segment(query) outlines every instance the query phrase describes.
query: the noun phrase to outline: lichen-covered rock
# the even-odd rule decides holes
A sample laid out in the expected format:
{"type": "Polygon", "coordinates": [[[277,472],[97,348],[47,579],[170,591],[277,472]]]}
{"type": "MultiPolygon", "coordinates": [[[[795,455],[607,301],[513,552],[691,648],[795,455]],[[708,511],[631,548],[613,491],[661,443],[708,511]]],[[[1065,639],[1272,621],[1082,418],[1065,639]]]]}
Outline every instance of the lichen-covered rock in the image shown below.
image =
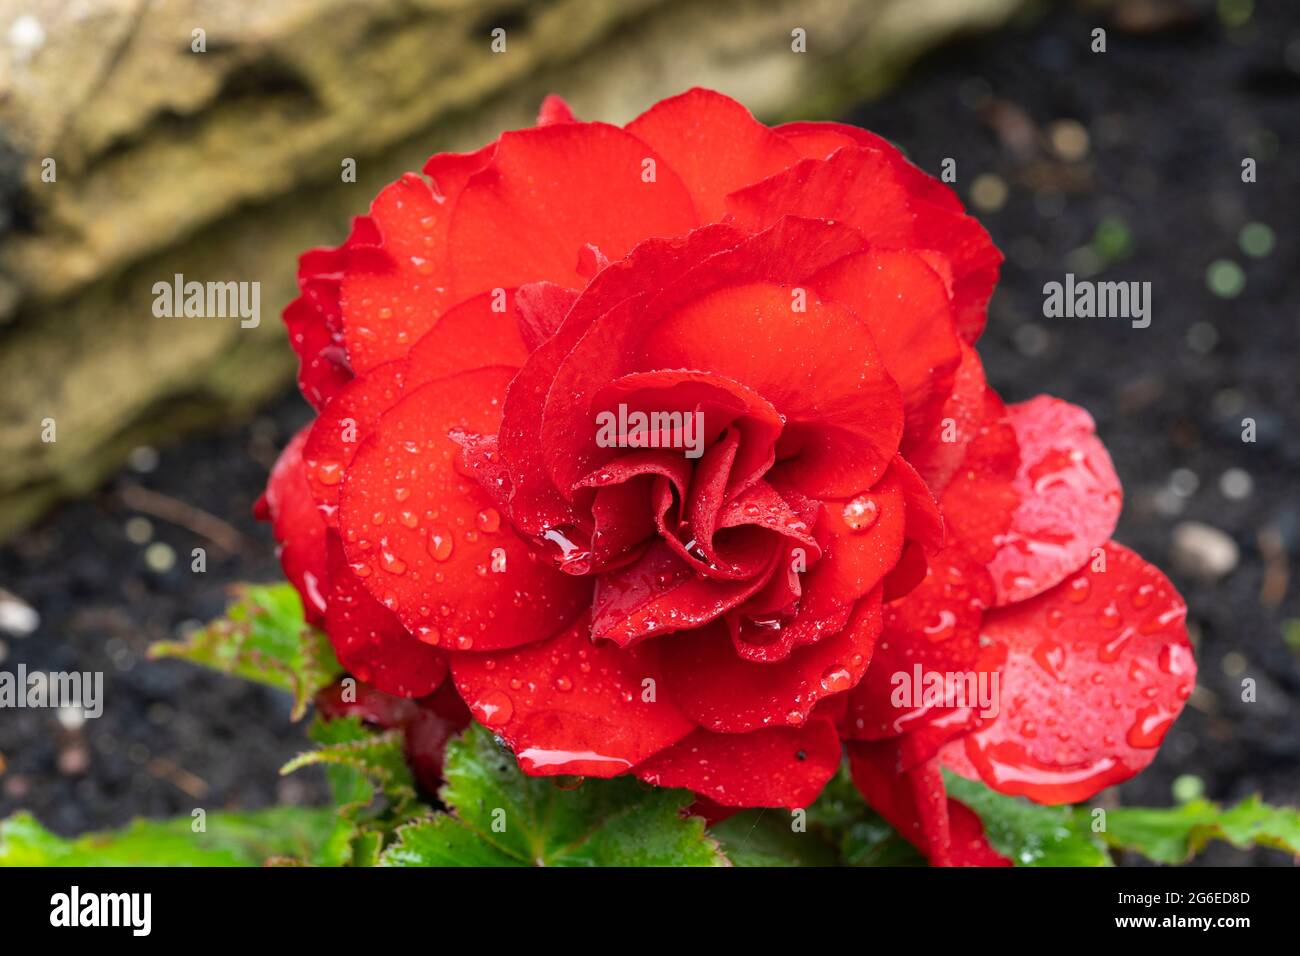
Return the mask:
{"type": "Polygon", "coordinates": [[[549,0],[283,0],[274,4],[123,0],[0,0],[0,382],[0,537],[19,527],[57,497],[93,488],[133,445],[193,424],[247,411],[281,388],[294,364],[276,316],[293,293],[296,253],[340,234],[384,182],[420,165],[430,152],[473,147],[529,120],[545,92],[561,92],[581,115],[623,122],[657,99],[698,83],[736,96],[765,118],[826,116],[877,90],[922,49],[957,31],[996,25],[1022,0],[549,0]],[[198,282],[260,282],[260,325],[229,318],[157,317],[154,286],[179,274],[198,282]],[[806,53],[791,50],[795,29],[806,31],[806,53]],[[356,183],[342,181],[342,163],[355,160],[356,183]],[[505,52],[493,52],[493,30],[504,29],[505,52]]]}

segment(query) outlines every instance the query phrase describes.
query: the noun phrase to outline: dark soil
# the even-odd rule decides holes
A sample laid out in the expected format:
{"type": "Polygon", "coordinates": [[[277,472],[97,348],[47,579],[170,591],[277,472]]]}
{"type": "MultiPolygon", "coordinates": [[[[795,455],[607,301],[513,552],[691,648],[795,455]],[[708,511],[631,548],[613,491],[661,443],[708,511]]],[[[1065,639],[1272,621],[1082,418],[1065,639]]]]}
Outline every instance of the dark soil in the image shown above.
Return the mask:
{"type": "MultiPolygon", "coordinates": [[[[1090,409],[1124,483],[1127,504],[1116,537],[1165,568],[1173,568],[1172,528],[1182,520],[1204,521],[1233,537],[1241,560],[1216,586],[1171,572],[1189,603],[1201,685],[1150,770],[1119,789],[1123,803],[1168,805],[1174,778],[1194,774],[1212,799],[1231,800],[1256,792],[1275,803],[1300,806],[1300,583],[1278,584],[1300,552],[1300,405],[1297,390],[1300,290],[1295,222],[1300,181],[1300,13],[1286,0],[1256,3],[1253,18],[1233,29],[1195,3],[1123,3],[1124,19],[1108,21],[1108,53],[1089,52],[1092,19],[1068,11],[932,57],[897,91],[851,118],[893,139],[930,171],[955,158],[958,189],[969,204],[978,175],[987,174],[974,207],[1008,257],[981,350],[991,379],[1009,401],[1048,391],[1090,409]],[[1141,330],[1120,319],[1043,319],[1042,286],[1069,273],[1152,283],[1153,323],[1141,330]],[[1214,294],[1207,285],[1207,266],[1220,258],[1240,265],[1246,282],[1235,299],[1214,294]],[[1252,221],[1271,226],[1277,242],[1269,254],[1253,259],[1239,248],[1239,232],[1252,221]],[[1190,9],[1152,32],[1134,30],[1134,11],[1190,9]],[[1258,161],[1258,183],[1241,182],[1242,158],[1258,161]],[[1258,442],[1242,443],[1241,420],[1258,423],[1258,442]],[[1256,681],[1257,701],[1242,702],[1241,681],[1256,681]]],[[[70,505],[0,551],[0,584],[40,611],[41,627],[27,638],[0,634],[0,658],[7,668],[105,671],[105,716],[70,729],[50,711],[0,711],[0,816],[23,807],[63,834],[116,825],[134,816],[320,800],[324,782],[308,773],[280,779],[276,769],[305,744],[284,696],[176,662],[146,662],[145,647],[221,610],[231,581],[278,579],[269,533],[249,516],[275,452],[310,414],[294,395],[254,422],[163,450],[154,470],[128,469],[94,498],[70,505]],[[154,517],[149,536],[121,497],[126,486],[142,486],[221,517],[248,538],[231,554],[192,529],[154,517]],[[189,572],[190,550],[208,548],[207,573],[189,572]],[[177,559],[170,571],[150,568],[166,555],[161,542],[177,559]]],[[[1215,846],[1202,862],[1288,863],[1280,852],[1215,846]]]]}

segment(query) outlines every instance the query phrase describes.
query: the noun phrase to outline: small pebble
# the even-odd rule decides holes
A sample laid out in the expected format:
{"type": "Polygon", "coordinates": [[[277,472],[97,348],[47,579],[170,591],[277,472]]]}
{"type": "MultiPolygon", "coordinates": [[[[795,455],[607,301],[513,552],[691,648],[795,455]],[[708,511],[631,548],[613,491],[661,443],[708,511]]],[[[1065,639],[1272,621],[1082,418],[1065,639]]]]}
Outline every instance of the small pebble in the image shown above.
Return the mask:
{"type": "Polygon", "coordinates": [[[139,446],[131,451],[127,460],[130,467],[135,471],[141,474],[153,472],[159,466],[159,453],[151,446],[139,446]]]}
{"type": "Polygon", "coordinates": [[[1189,497],[1196,492],[1200,484],[1199,478],[1194,471],[1186,468],[1179,468],[1172,472],[1169,479],[1169,487],[1173,492],[1181,497],[1189,497]]]}
{"type": "Polygon", "coordinates": [[[15,637],[24,637],[32,633],[40,626],[40,615],[32,608],[20,599],[6,591],[0,589],[0,630],[15,637]]]}
{"type": "Polygon", "coordinates": [[[1059,158],[1068,162],[1078,162],[1087,156],[1089,149],[1089,135],[1085,127],[1074,119],[1062,119],[1049,124],[1047,133],[1051,148],[1059,158]]]}
{"type": "Polygon", "coordinates": [[[62,727],[70,731],[75,731],[84,726],[86,718],[81,706],[62,706],[57,712],[57,719],[62,727]]]}
{"type": "Polygon", "coordinates": [[[1253,491],[1253,479],[1249,473],[1240,468],[1230,468],[1221,475],[1219,482],[1220,489],[1225,498],[1232,500],[1242,500],[1249,497],[1253,491]]]}
{"type": "Polygon", "coordinates": [[[162,574],[168,572],[176,565],[176,553],[170,546],[163,542],[154,542],[148,546],[145,552],[145,562],[148,568],[155,573],[162,574]]]}
{"type": "Polygon", "coordinates": [[[1221,668],[1225,675],[1232,677],[1238,677],[1245,673],[1248,663],[1244,655],[1236,651],[1230,651],[1225,654],[1221,660],[1221,668]]]}
{"type": "Polygon", "coordinates": [[[1171,562],[1176,569],[1207,584],[1212,584],[1229,574],[1237,567],[1240,557],[1240,551],[1235,541],[1223,531],[1206,524],[1194,521],[1184,521],[1175,526],[1172,533],[1171,562]]]}
{"type": "Polygon", "coordinates": [[[153,539],[153,526],[149,519],[139,516],[133,516],[127,520],[124,526],[124,532],[127,539],[132,543],[138,545],[144,545],[153,539]]]}
{"type": "Polygon", "coordinates": [[[990,213],[999,211],[1005,204],[1008,197],[1008,188],[1006,182],[998,175],[991,173],[983,173],[976,177],[972,184],[970,193],[972,204],[981,211],[990,213]]]}
{"type": "Polygon", "coordinates": [[[57,762],[57,766],[60,773],[66,776],[73,776],[82,774],[89,768],[90,754],[86,747],[79,745],[75,745],[59,751],[57,762]]]}

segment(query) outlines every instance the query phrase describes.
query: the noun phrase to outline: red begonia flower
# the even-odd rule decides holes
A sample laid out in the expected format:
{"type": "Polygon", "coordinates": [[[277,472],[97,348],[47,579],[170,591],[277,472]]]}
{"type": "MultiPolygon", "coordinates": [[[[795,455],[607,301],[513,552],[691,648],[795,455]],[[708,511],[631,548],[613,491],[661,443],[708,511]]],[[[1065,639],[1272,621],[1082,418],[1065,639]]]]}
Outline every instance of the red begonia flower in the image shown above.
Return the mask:
{"type": "MultiPolygon", "coordinates": [[[[869,132],[829,122],[764,127],[736,102],[703,89],[660,102],[625,127],[578,121],[560,99],[548,97],[535,128],[507,133],[477,152],[439,155],[383,190],[340,247],[302,256],[299,297],[286,312],[304,394],[320,413],[274,468],[260,512],[272,520],[287,574],[351,671],[376,691],[422,701],[370,719],[414,729],[431,702],[457,698],[515,752],[526,774],[634,775],[654,785],[691,788],[702,807],[807,806],[849,753],[854,778],[868,801],[936,864],[1003,865],[971,811],[944,793],[943,769],[1043,802],[1079,801],[1145,767],[1190,692],[1195,676],[1179,597],[1155,568],[1109,540],[1120,510],[1120,484],[1086,411],[1047,396],[1006,407],[987,382],[975,348],[1002,257],[951,191],[869,132]]],[[[427,752],[458,725],[441,715],[419,731],[427,752]]]]}

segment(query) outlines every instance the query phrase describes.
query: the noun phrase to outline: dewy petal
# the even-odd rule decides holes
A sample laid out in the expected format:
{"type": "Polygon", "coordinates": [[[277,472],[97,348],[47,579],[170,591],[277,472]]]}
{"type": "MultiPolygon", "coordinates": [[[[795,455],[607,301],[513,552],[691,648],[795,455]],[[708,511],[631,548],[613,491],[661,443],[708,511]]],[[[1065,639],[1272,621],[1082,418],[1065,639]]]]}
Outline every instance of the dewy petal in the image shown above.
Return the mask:
{"type": "Polygon", "coordinates": [[[497,430],[501,398],[511,371],[492,367],[441,379],[411,392],[384,415],[361,445],[345,477],[339,524],[349,559],[371,594],[400,618],[409,631],[452,650],[487,650],[518,645],[550,636],[572,620],[589,599],[590,585],[549,567],[493,508],[493,500],[475,481],[457,471],[461,446],[451,435],[490,435],[497,430]]]}
{"type": "Polygon", "coordinates": [[[524,647],[492,653],[455,654],[452,661],[453,679],[475,718],[508,743],[526,773],[534,775],[574,775],[610,777],[624,772],[689,734],[695,728],[668,697],[653,657],[590,642],[585,616],[553,637],[524,647]]]}
{"type": "Polygon", "coordinates": [[[577,522],[570,505],[554,485],[544,464],[541,432],[545,402],[560,363],[596,319],[627,298],[653,290],[705,258],[733,244],[742,237],[729,227],[715,225],[696,230],[683,238],[674,240],[652,239],[637,246],[625,259],[610,265],[595,276],[569,312],[557,333],[531,354],[507,392],[500,439],[501,454],[512,485],[511,520],[524,531],[539,535],[549,528],[577,522]]]}
{"type": "Polygon", "coordinates": [[[670,631],[685,630],[691,634],[740,604],[764,586],[781,556],[774,536],[768,536],[760,543],[764,549],[755,559],[761,569],[747,577],[736,579],[718,579],[700,575],[664,541],[657,541],[632,563],[600,575],[597,580],[593,600],[592,635],[624,647],[670,631]]]}
{"type": "Polygon", "coordinates": [[[628,372],[695,368],[731,379],[763,396],[786,420],[773,473],[801,492],[814,497],[851,495],[871,486],[884,471],[897,446],[902,427],[902,403],[897,384],[887,375],[867,327],[843,308],[821,302],[799,283],[839,259],[863,248],[851,229],[809,220],[785,220],[701,265],[651,299],[626,301],[595,322],[559,367],[546,404],[543,447],[580,428],[591,428],[591,402],[602,387],[628,372]]]}
{"type": "Polygon", "coordinates": [[[447,234],[451,201],[433,189],[428,179],[408,172],[381,192],[371,206],[370,217],[383,238],[367,258],[353,257],[341,282],[341,303],[348,356],[354,370],[359,373],[405,356],[413,344],[434,325],[444,310],[458,300],[449,295],[446,258],[447,234]]]}
{"type": "Polygon", "coordinates": [[[961,358],[950,393],[941,408],[939,420],[928,427],[911,428],[903,435],[902,454],[925,480],[935,494],[942,494],[962,464],[968,446],[985,426],[998,421],[1005,416],[1005,408],[995,392],[987,383],[980,358],[973,347],[962,341],[959,345],[961,358]]]}
{"type": "Polygon", "coordinates": [[[297,279],[302,294],[287,307],[283,315],[291,345],[300,360],[298,380],[302,394],[318,410],[353,376],[346,352],[340,301],[340,282],[354,250],[369,249],[380,242],[378,230],[368,216],[354,217],[348,239],[338,247],[312,249],[300,256],[297,279]]]}
{"type": "Polygon", "coordinates": [[[827,159],[836,151],[847,146],[869,147],[881,153],[909,190],[923,200],[959,213],[964,210],[955,192],[939,180],[912,164],[889,140],[859,127],[831,122],[811,122],[805,121],[783,124],[773,129],[800,152],[802,158],[827,159]]]}
{"type": "Polygon", "coordinates": [[[503,134],[488,165],[471,176],[455,204],[448,238],[455,296],[461,298],[497,287],[514,287],[541,280],[579,289],[586,283],[576,270],[580,251],[590,243],[611,259],[623,258],[644,237],[681,235],[698,225],[694,207],[682,182],[670,166],[639,139],[615,127],[600,123],[561,123],[503,134]]]}
{"type": "Polygon", "coordinates": [[[361,681],[386,693],[406,698],[424,697],[437,688],[447,673],[447,655],[418,639],[405,629],[397,617],[374,599],[351,569],[337,534],[330,532],[328,554],[331,588],[325,623],[328,635],[341,664],[361,681]]]}
{"type": "Polygon", "coordinates": [[[837,633],[794,651],[786,659],[773,663],[755,663],[738,658],[726,626],[720,624],[656,639],[653,647],[659,652],[670,690],[681,709],[703,728],[720,733],[742,733],[767,727],[804,725],[817,702],[853,688],[865,672],[882,623],[879,587],[857,603],[847,624],[837,633]]]}
{"type": "Polygon", "coordinates": [[[558,123],[576,122],[575,116],[566,101],[556,94],[548,94],[543,100],[540,107],[536,126],[546,126],[558,123]]]}
{"type": "Polygon", "coordinates": [[[412,347],[407,358],[407,379],[405,387],[409,391],[434,380],[474,369],[495,366],[518,368],[527,358],[529,350],[520,332],[514,309],[517,292],[503,289],[498,293],[484,293],[460,303],[445,313],[433,328],[422,336],[412,347]]]}
{"type": "Polygon", "coordinates": [[[313,501],[302,454],[310,426],[304,426],[285,447],[270,474],[265,492],[255,507],[257,517],[271,520],[273,534],[280,546],[279,557],[286,576],[301,596],[307,620],[313,623],[320,623],[326,609],[326,595],[329,581],[325,547],[327,526],[313,501]]]}
{"type": "Polygon", "coordinates": [[[1019,499],[1009,525],[989,566],[1001,605],[1023,601],[1052,587],[1090,558],[1113,533],[1121,508],[1121,486],[1106,450],[1094,433],[1093,419],[1081,408],[1045,395],[1007,408],[1008,421],[1015,432],[1021,458],[1012,489],[1019,499]]]}
{"type": "Polygon", "coordinates": [[[721,94],[706,89],[696,88],[659,102],[624,127],[660,154],[682,178],[693,200],[701,221],[721,221],[726,211],[726,197],[729,193],[782,171],[800,158],[798,152],[785,139],[754,119],[744,106],[721,94]]]}
{"type": "Polygon", "coordinates": [[[984,637],[1007,648],[1007,660],[1002,674],[1001,713],[991,725],[966,738],[966,753],[986,783],[999,791],[1047,803],[1069,803],[1087,799],[1105,787],[1129,778],[1150,763],[1168,728],[1181,711],[1194,686],[1196,668],[1185,626],[1186,606],[1165,576],[1133,552],[1112,542],[1105,546],[1103,557],[1053,589],[1030,600],[991,612],[985,618],[984,637]]]}
{"type": "Polygon", "coordinates": [[[979,222],[957,210],[929,200],[915,190],[914,176],[889,151],[874,147],[844,147],[824,159],[804,159],[783,172],[729,195],[728,208],[739,224],[751,231],[761,230],[784,216],[790,215],[844,222],[860,231],[871,244],[931,251],[941,259],[934,262],[951,272],[950,287],[957,327],[966,342],[976,341],[985,324],[987,303],[996,282],[1002,257],[979,222]]]}
{"type": "Polygon", "coordinates": [[[918,253],[908,250],[874,250],[840,260],[808,281],[821,298],[849,307],[870,329],[887,371],[901,387],[908,431],[931,430],[938,423],[943,405],[950,394],[961,354],[950,302],[942,280],[918,253]]]}
{"type": "MultiPolygon", "coordinates": [[[[983,567],[952,547],[931,559],[923,582],[902,599],[884,606],[884,626],[865,677],[848,695],[849,704],[842,730],[845,738],[872,740],[883,739],[917,731],[919,727],[948,722],[968,711],[978,718],[980,686],[997,691],[1005,648],[982,645],[980,638],[985,609],[992,605],[994,593],[991,579],[983,567]],[[945,688],[947,674],[971,682],[953,684],[962,697],[961,701],[934,693],[926,699],[926,681],[938,679],[938,688],[945,688]]],[[[999,701],[992,698],[989,719],[996,715],[999,701]]],[[[970,729],[971,722],[963,718],[956,731],[970,729]]]]}
{"type": "Polygon", "coordinates": [[[396,361],[378,367],[352,380],[333,397],[310,426],[302,453],[306,476],[315,502],[326,524],[333,529],[338,527],[338,503],[342,479],[360,444],[381,416],[401,397],[406,362],[396,361]]]}
{"type": "Polygon", "coordinates": [[[723,806],[805,808],[812,805],[827,782],[834,776],[841,759],[841,747],[831,720],[815,716],[801,727],[774,727],[741,734],[718,734],[700,729],[640,765],[634,771],[639,778],[655,786],[687,788],[723,806]]]}
{"type": "Polygon", "coordinates": [[[891,574],[903,554],[909,507],[900,474],[903,464],[897,457],[884,477],[870,491],[849,501],[830,501],[818,505],[813,530],[816,546],[801,553],[787,545],[778,574],[788,566],[798,573],[798,603],[792,617],[765,607],[753,609],[747,604],[741,616],[730,621],[735,652],[746,661],[769,663],[785,660],[796,649],[838,632],[846,624],[856,602],[881,584],[891,574]]]}
{"type": "Polygon", "coordinates": [[[573,290],[544,281],[528,284],[520,288],[516,297],[515,308],[519,333],[529,352],[535,351],[558,331],[579,293],[573,290]]]}
{"type": "Polygon", "coordinates": [[[936,866],[1008,866],[1013,864],[989,845],[978,817],[963,805],[947,796],[938,760],[908,768],[900,758],[900,745],[893,740],[876,743],[850,743],[847,747],[853,781],[869,805],[920,851],[936,866]]]}

